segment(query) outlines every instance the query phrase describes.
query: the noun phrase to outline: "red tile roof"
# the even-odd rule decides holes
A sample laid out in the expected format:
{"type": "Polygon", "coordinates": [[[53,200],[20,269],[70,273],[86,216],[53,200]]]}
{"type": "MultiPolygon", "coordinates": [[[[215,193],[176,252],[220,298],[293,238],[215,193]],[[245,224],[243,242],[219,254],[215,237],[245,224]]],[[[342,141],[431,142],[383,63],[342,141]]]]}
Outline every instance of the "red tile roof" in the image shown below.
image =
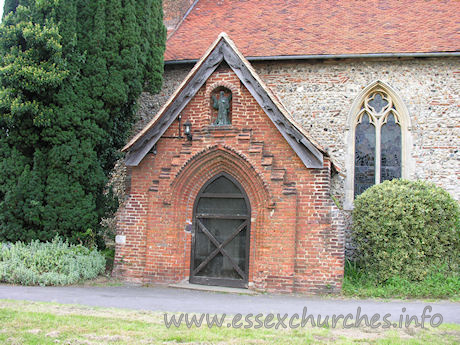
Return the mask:
{"type": "Polygon", "coordinates": [[[445,52],[460,51],[460,0],[318,0],[198,0],[186,18],[168,40],[164,60],[179,60],[198,59],[222,31],[226,32],[234,41],[246,57],[332,54],[406,53],[445,52]]]}

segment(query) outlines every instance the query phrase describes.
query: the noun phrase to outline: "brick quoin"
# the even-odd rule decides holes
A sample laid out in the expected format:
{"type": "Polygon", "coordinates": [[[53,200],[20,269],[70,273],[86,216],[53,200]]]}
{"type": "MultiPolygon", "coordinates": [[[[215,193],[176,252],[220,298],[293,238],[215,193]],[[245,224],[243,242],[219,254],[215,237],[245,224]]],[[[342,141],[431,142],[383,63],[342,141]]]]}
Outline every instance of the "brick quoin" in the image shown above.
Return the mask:
{"type": "Polygon", "coordinates": [[[138,166],[130,167],[129,197],[117,213],[117,234],[126,236],[126,242],[117,244],[114,274],[124,280],[139,283],[177,283],[188,279],[190,275],[191,248],[192,238],[189,224],[193,223],[193,208],[196,197],[204,184],[219,173],[224,172],[235,178],[245,190],[251,206],[249,269],[248,288],[263,291],[289,293],[320,293],[340,291],[343,277],[344,259],[344,236],[339,212],[329,194],[332,164],[326,156],[322,169],[307,169],[303,163],[237,76],[226,64],[222,64],[208,79],[182,112],[182,125],[186,120],[192,123],[193,141],[178,137],[179,121],[174,121],[157,143],[153,153],[147,154],[138,166]],[[213,114],[210,99],[211,92],[221,85],[232,91],[231,126],[211,126],[213,114]]]}

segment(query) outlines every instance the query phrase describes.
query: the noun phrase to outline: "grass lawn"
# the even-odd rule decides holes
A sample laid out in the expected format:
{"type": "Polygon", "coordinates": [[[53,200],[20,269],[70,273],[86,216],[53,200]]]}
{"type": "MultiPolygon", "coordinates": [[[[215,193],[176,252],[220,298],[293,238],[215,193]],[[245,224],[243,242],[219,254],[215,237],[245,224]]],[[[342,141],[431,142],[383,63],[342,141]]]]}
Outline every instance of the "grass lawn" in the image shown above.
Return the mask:
{"type": "Polygon", "coordinates": [[[411,298],[437,300],[435,299],[447,299],[453,301],[460,301],[460,273],[456,272],[431,270],[424,280],[415,282],[396,277],[390,279],[385,283],[380,283],[370,274],[357,268],[353,263],[347,262],[345,265],[345,272],[342,290],[343,296],[366,298],[397,298],[406,299],[411,298]]]}
{"type": "Polygon", "coordinates": [[[7,344],[201,344],[357,344],[361,343],[374,344],[419,344],[423,343],[442,344],[460,344],[460,325],[442,325],[437,328],[415,328],[390,330],[363,328],[344,329],[340,328],[306,328],[294,330],[248,329],[209,328],[205,327],[189,329],[185,326],[167,329],[164,324],[163,313],[89,307],[73,305],[62,305],[54,303],[43,303],[20,301],[0,300],[0,344],[7,344]]]}

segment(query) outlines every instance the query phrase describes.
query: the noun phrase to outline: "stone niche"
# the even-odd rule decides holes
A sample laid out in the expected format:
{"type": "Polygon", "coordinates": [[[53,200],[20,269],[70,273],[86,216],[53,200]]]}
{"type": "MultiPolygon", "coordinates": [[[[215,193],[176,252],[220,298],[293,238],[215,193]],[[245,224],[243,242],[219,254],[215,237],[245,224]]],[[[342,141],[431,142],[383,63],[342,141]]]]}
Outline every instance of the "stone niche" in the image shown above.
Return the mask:
{"type": "Polygon", "coordinates": [[[233,95],[230,89],[224,86],[218,86],[211,92],[210,97],[211,119],[211,125],[216,126],[227,126],[231,125],[232,121],[232,105],[233,95]]]}

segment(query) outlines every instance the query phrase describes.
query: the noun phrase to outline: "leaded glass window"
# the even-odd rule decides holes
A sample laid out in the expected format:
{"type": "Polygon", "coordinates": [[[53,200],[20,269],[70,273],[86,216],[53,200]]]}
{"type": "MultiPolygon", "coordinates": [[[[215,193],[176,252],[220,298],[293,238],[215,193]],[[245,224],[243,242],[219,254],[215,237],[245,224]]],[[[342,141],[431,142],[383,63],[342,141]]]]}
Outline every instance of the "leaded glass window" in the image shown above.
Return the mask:
{"type": "Polygon", "coordinates": [[[394,114],[389,114],[386,123],[381,128],[381,174],[380,178],[381,182],[401,177],[401,127],[396,123],[394,114]]]}
{"type": "Polygon", "coordinates": [[[388,180],[401,177],[402,161],[402,136],[400,124],[400,116],[391,99],[383,89],[375,89],[365,97],[355,123],[354,181],[354,195],[356,196],[360,194],[372,185],[388,180]]]}
{"type": "Polygon", "coordinates": [[[362,117],[361,122],[356,127],[355,154],[355,195],[359,195],[366,189],[374,184],[375,178],[375,126],[369,122],[369,116],[365,113],[362,117]]]}

